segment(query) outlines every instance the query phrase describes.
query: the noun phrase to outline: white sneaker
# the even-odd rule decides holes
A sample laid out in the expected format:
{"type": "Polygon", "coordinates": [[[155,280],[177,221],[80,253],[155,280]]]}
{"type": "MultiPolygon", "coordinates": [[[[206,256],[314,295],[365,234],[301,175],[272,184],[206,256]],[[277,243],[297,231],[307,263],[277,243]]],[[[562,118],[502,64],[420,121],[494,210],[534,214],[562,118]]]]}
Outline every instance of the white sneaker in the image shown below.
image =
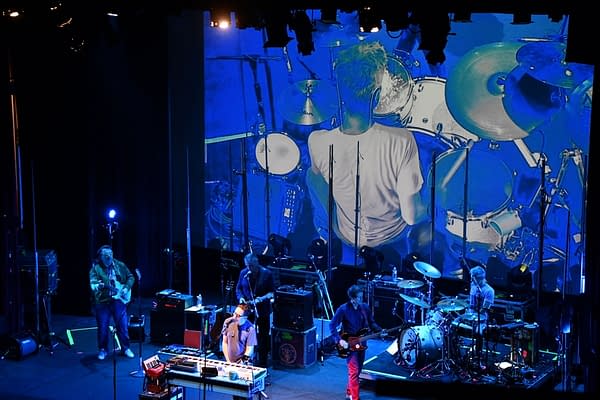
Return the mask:
{"type": "Polygon", "coordinates": [[[123,354],[127,357],[130,358],[134,358],[135,356],[132,350],[128,348],[128,349],[125,350],[123,354]]]}
{"type": "Polygon", "coordinates": [[[104,349],[100,349],[99,354],[98,352],[97,358],[100,360],[104,360],[106,358],[107,354],[105,350],[104,349]]]}

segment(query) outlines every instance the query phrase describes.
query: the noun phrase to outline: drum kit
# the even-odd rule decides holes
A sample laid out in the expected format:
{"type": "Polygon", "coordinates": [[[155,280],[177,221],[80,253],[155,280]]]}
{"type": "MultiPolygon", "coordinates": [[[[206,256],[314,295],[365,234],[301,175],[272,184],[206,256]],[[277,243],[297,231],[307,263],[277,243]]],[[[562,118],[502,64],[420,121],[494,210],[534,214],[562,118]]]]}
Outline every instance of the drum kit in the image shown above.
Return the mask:
{"type": "MultiPolygon", "coordinates": [[[[452,69],[447,79],[436,77],[412,77],[406,62],[395,54],[389,54],[379,102],[373,112],[376,122],[406,127],[414,133],[417,141],[423,171],[427,171],[427,186],[435,189],[435,198],[427,199],[428,193],[424,193],[424,200],[436,201],[435,209],[445,223],[445,234],[458,259],[468,253],[485,261],[494,251],[515,263],[532,250],[509,241],[522,241],[519,234],[527,221],[535,230],[537,225],[529,222],[534,215],[523,215],[529,212],[538,212],[533,202],[540,197],[541,189],[531,190],[518,179],[530,178],[538,182],[539,175],[536,170],[547,157],[541,152],[555,149],[542,148],[533,152],[527,139],[538,127],[561,120],[571,121],[580,115],[586,101],[591,102],[591,90],[579,89],[593,80],[593,69],[584,65],[565,62],[566,44],[558,41],[523,41],[484,44],[465,54],[452,69]],[[521,163],[530,168],[510,167],[507,161],[521,163]],[[517,188],[528,193],[515,193],[517,188]]],[[[277,111],[285,121],[301,128],[313,129],[320,124],[335,125],[339,104],[333,80],[308,79],[290,84],[277,99],[277,111]]],[[[303,150],[291,134],[284,132],[271,132],[256,137],[255,157],[261,169],[278,178],[288,179],[304,169],[303,150]]],[[[556,178],[544,175],[547,180],[537,185],[553,184],[551,192],[559,195],[564,192],[561,187],[568,161],[572,159],[578,168],[578,176],[584,176],[581,159],[585,149],[571,148],[563,152],[556,178]]],[[[405,300],[422,308],[422,302],[405,300]]],[[[338,47],[343,44],[337,42],[326,47],[338,47]]],[[[547,164],[546,172],[552,172],[552,166],[547,164]]]]}
{"type": "MultiPolygon", "coordinates": [[[[413,325],[400,332],[398,339],[398,350],[395,361],[397,365],[414,370],[414,372],[424,377],[434,375],[436,372],[443,375],[454,369],[455,363],[451,356],[453,344],[451,340],[451,323],[456,317],[457,313],[466,309],[467,305],[465,301],[455,298],[443,298],[432,307],[433,280],[441,277],[440,270],[429,264],[421,261],[417,261],[412,264],[416,270],[423,275],[428,287],[427,293],[420,297],[409,296],[403,293],[398,294],[405,302],[420,309],[423,314],[427,310],[423,325],[413,325]]],[[[426,284],[420,281],[409,280],[401,282],[399,286],[414,288],[422,287],[426,284]]]]}

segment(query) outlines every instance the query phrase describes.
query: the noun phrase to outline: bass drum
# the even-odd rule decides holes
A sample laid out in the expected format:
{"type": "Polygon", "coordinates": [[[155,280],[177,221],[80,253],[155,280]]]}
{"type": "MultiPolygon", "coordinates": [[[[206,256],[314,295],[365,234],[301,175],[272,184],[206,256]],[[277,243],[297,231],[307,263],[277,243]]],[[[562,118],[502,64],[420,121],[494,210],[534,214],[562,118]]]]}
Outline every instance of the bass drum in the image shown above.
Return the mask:
{"type": "Polygon", "coordinates": [[[440,329],[430,326],[414,326],[414,327],[406,329],[400,333],[398,340],[398,348],[396,364],[408,368],[415,368],[419,369],[435,361],[441,359],[444,338],[443,333],[440,329]]]}

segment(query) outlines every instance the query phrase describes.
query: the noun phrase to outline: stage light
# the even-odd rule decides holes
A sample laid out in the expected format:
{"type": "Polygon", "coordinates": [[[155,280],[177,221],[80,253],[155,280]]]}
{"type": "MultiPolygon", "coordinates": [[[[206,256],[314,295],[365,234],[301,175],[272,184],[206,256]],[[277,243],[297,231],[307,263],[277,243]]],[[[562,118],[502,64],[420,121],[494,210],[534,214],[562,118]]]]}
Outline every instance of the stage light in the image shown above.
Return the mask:
{"type": "Polygon", "coordinates": [[[365,6],[358,11],[359,21],[359,26],[360,32],[365,33],[375,33],[380,31],[382,26],[381,22],[381,18],[377,15],[376,11],[373,7],[369,6],[365,6]]]}
{"type": "Polygon", "coordinates": [[[328,250],[326,242],[323,239],[319,238],[313,240],[309,246],[307,251],[307,255],[317,269],[324,269],[327,265],[327,256],[328,250]]]}
{"type": "Polygon", "coordinates": [[[288,35],[287,28],[290,17],[289,11],[283,10],[268,10],[265,15],[265,26],[267,39],[264,45],[265,48],[274,47],[285,47],[291,39],[288,35]]]}
{"type": "Polygon", "coordinates": [[[296,36],[298,52],[303,55],[310,55],[315,49],[312,34],[314,30],[313,26],[305,11],[296,11],[291,15],[290,28],[295,32],[296,36]]]}
{"type": "Polygon", "coordinates": [[[381,273],[381,265],[384,259],[384,255],[379,251],[367,246],[360,247],[359,254],[362,259],[363,259],[366,270],[373,273],[381,273]]]}
{"type": "Polygon", "coordinates": [[[388,32],[396,32],[408,28],[409,24],[409,13],[406,7],[407,6],[395,5],[393,7],[391,5],[383,11],[383,18],[388,32]]]}
{"type": "Polygon", "coordinates": [[[433,11],[424,15],[420,15],[418,19],[421,30],[421,41],[418,49],[427,51],[425,58],[430,65],[442,64],[446,59],[444,51],[447,42],[447,37],[451,30],[449,17],[447,13],[440,11],[433,11]]]}
{"type": "Polygon", "coordinates": [[[209,21],[210,26],[222,29],[228,29],[231,25],[231,15],[229,10],[221,9],[212,9],[209,11],[210,19],[210,23],[209,21]]]}
{"type": "Polygon", "coordinates": [[[117,212],[115,209],[109,209],[107,212],[107,216],[109,220],[114,220],[116,218],[117,212]]]}

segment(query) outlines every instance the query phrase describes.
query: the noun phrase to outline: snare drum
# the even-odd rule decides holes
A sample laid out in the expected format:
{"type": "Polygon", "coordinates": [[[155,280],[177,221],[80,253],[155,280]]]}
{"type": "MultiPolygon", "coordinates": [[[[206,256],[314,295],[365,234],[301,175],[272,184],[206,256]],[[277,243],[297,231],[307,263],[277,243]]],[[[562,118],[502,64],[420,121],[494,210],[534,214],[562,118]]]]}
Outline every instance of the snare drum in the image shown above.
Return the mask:
{"type": "Polygon", "coordinates": [[[284,133],[270,133],[259,139],[255,149],[255,155],[257,161],[263,170],[268,170],[270,174],[285,176],[296,170],[299,166],[300,162],[300,151],[299,147],[294,140],[284,133]]]}
{"type": "MultiPolygon", "coordinates": [[[[478,243],[492,250],[502,245],[507,236],[520,226],[520,220],[515,212],[504,213],[512,198],[513,180],[513,173],[502,160],[490,151],[473,148],[468,153],[468,161],[465,149],[451,149],[440,155],[435,162],[435,185],[437,204],[436,209],[441,210],[446,214],[446,230],[462,240],[464,233],[464,220],[466,220],[466,241],[470,243],[478,243]],[[467,197],[466,218],[463,218],[464,212],[464,188],[466,184],[467,190],[467,197]]],[[[433,171],[430,170],[428,177],[430,187],[432,183],[433,171]]]]}

